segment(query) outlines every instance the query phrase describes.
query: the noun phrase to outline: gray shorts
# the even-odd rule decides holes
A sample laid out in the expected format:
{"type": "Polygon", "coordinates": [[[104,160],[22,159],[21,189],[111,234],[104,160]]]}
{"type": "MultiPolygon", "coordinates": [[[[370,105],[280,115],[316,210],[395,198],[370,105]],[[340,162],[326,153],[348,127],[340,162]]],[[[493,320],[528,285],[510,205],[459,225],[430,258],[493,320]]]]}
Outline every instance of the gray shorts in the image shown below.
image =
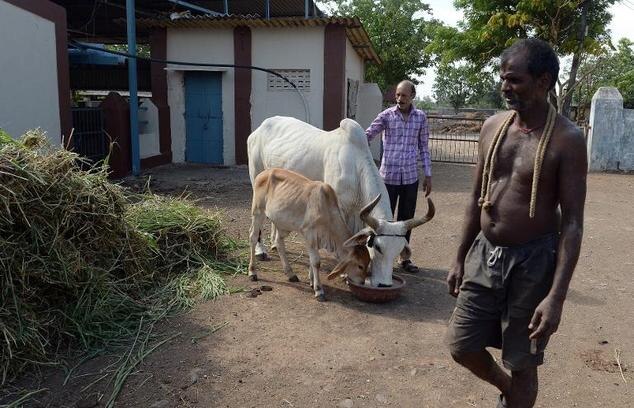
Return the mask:
{"type": "Polygon", "coordinates": [[[447,333],[447,341],[452,352],[471,352],[480,351],[487,347],[501,348],[503,365],[510,370],[519,370],[543,364],[543,355],[548,339],[544,338],[530,344],[528,326],[535,309],[548,293],[551,287],[556,261],[556,253],[558,242],[558,234],[552,233],[520,246],[506,247],[494,246],[481,232],[474,241],[465,259],[463,280],[447,333]]]}

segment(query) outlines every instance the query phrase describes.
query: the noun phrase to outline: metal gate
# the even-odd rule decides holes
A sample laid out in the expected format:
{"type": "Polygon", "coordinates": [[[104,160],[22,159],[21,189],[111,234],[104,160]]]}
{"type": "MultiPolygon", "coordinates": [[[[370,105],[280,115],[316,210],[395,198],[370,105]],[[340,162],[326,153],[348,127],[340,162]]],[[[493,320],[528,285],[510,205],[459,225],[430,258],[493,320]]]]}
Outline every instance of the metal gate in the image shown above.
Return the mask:
{"type": "Polygon", "coordinates": [[[476,164],[478,157],[478,142],[480,130],[485,119],[481,118],[469,118],[454,116],[432,115],[427,115],[430,135],[429,142],[429,148],[432,161],[452,163],[457,163],[476,164]]]}
{"type": "Polygon", "coordinates": [[[73,132],[71,141],[73,148],[72,150],[81,156],[86,158],[93,162],[97,162],[106,158],[108,151],[109,144],[105,135],[103,113],[101,108],[72,108],[73,132]]]}

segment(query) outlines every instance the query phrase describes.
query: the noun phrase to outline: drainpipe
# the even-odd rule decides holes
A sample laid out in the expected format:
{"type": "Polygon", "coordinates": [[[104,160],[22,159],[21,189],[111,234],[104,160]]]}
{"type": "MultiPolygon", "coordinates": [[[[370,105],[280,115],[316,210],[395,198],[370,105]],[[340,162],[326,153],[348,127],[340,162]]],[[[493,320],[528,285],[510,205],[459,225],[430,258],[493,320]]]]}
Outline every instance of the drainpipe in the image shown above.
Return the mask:
{"type": "MultiPolygon", "coordinates": [[[[136,58],[128,58],[129,101],[130,111],[130,123],[132,171],[133,175],[138,176],[140,172],[140,153],[138,127],[138,106],[137,83],[137,63],[136,58]]],[[[126,17],[128,48],[128,53],[132,55],[137,55],[136,39],[135,16],[135,4],[134,0],[126,0],[126,17]]]]}
{"type": "Polygon", "coordinates": [[[308,19],[309,15],[309,0],[305,0],[305,18],[308,19]]]}
{"type": "Polygon", "coordinates": [[[224,14],[227,15],[229,14],[228,1],[229,0],[224,0],[224,14]]]}
{"type": "Polygon", "coordinates": [[[270,0],[266,0],[266,6],[265,15],[267,20],[271,19],[270,18],[270,0]]]}

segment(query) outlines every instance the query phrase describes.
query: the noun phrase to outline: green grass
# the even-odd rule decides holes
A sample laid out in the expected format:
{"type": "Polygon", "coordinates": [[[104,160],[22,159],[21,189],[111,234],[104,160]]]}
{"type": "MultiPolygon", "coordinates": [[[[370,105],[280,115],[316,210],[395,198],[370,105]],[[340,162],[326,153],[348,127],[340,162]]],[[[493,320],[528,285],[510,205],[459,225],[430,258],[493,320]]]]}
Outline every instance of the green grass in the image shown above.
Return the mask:
{"type": "MultiPolygon", "coordinates": [[[[129,356],[128,365],[147,355],[143,350],[152,350],[162,343],[151,334],[155,323],[166,316],[188,310],[196,301],[211,299],[230,292],[223,277],[229,274],[246,273],[245,259],[240,254],[245,245],[229,237],[222,228],[220,215],[205,210],[186,198],[168,198],[150,194],[132,195],[120,186],[109,182],[106,166],[80,169],[81,160],[73,153],[48,147],[42,133],[30,132],[17,142],[0,143],[0,241],[0,387],[26,370],[53,365],[65,366],[68,356],[83,353],[91,355],[104,350],[129,349],[131,338],[137,338],[131,349],[139,349],[135,356],[129,356]]],[[[120,386],[128,370],[116,375],[115,388],[120,386]]]]}

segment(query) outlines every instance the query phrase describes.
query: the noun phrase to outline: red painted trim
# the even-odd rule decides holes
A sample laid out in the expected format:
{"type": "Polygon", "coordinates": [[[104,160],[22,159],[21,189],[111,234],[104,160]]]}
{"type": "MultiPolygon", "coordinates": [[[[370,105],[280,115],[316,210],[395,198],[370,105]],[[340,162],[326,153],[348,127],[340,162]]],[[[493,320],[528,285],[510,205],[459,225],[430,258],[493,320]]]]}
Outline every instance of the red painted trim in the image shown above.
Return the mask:
{"type": "MultiPolygon", "coordinates": [[[[235,97],[234,101],[235,119],[235,152],[236,164],[245,164],[248,162],[247,151],[247,139],[251,131],[251,102],[250,102],[252,83],[252,72],[248,69],[236,69],[234,76],[234,89],[235,97]]],[[[234,64],[239,65],[251,65],[252,57],[251,55],[252,45],[251,28],[247,27],[236,27],[234,30],[234,64]]]]}
{"type": "Polygon", "coordinates": [[[69,61],[67,47],[67,34],[66,11],[64,8],[48,0],[3,0],[8,3],[50,21],[54,23],[55,28],[56,44],[57,70],[59,109],[60,125],[62,136],[70,135],[72,125],[70,83],[69,74],[69,61]]]}
{"type": "Polygon", "coordinates": [[[332,130],[339,127],[340,122],[345,116],[345,88],[346,90],[345,76],[346,42],[347,40],[345,26],[330,24],[325,27],[324,62],[324,83],[323,106],[323,130],[332,130]]]}
{"type": "MultiPolygon", "coordinates": [[[[171,161],[171,136],[170,109],[168,103],[167,73],[165,69],[166,64],[160,63],[151,63],[151,78],[152,100],[158,110],[159,132],[159,142],[161,157],[169,157],[171,161]]],[[[150,36],[151,57],[163,60],[167,60],[167,34],[165,29],[157,29],[152,32],[150,36]]],[[[146,161],[150,164],[154,161],[146,161]]],[[[143,159],[141,165],[143,166],[143,159]]]]}

